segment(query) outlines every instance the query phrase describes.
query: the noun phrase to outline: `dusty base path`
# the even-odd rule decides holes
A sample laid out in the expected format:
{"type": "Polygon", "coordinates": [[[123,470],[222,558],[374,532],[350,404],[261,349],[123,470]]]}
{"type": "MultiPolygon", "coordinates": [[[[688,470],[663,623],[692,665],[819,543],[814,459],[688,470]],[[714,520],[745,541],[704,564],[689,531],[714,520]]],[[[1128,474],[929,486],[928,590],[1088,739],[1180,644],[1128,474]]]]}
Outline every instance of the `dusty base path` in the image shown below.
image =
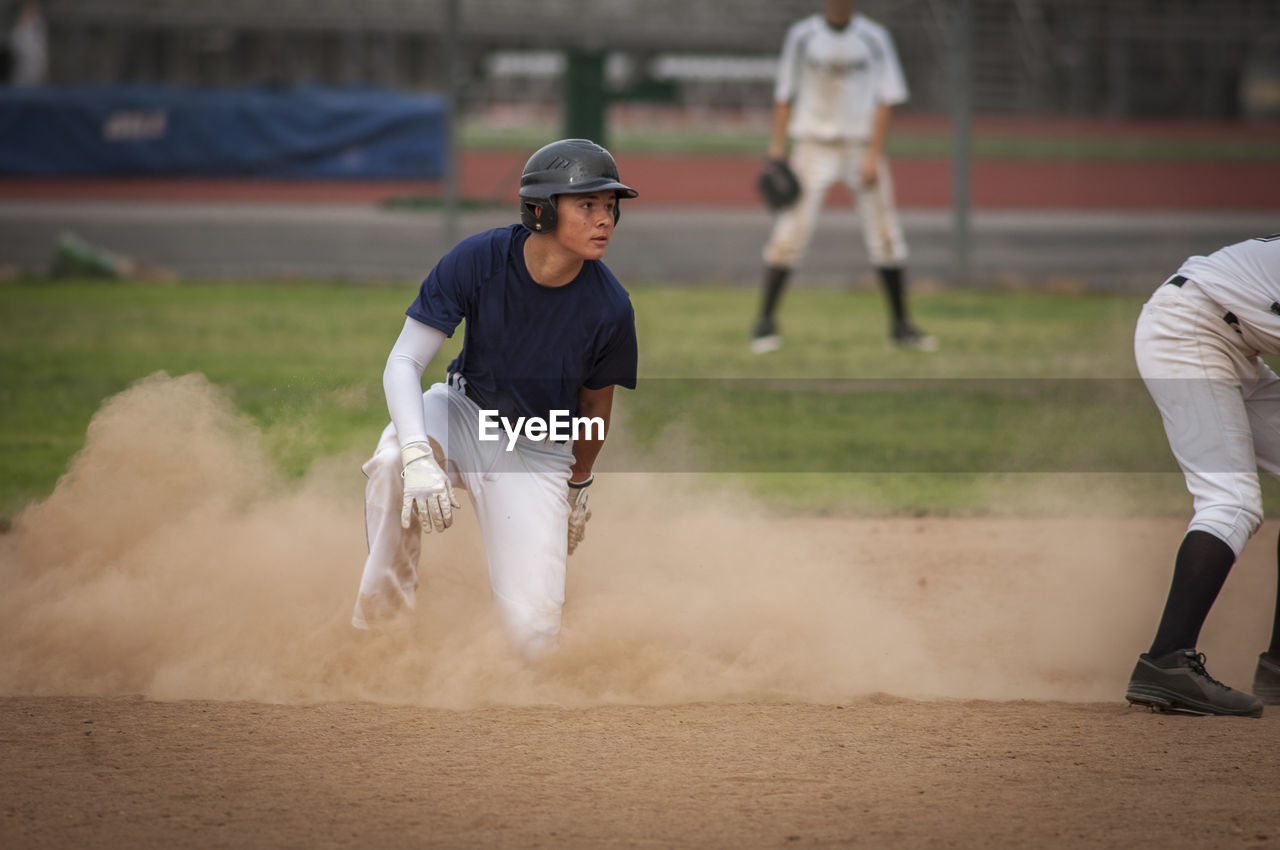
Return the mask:
{"type": "Polygon", "coordinates": [[[838,705],[768,703],[635,706],[488,708],[463,711],[337,703],[303,707],[208,701],[161,703],[125,698],[7,698],[0,701],[4,762],[0,775],[0,844],[9,847],[440,847],[457,848],[1128,847],[1243,848],[1280,847],[1280,712],[1256,721],[1153,716],[1112,703],[917,701],[875,695],[838,705]]]}
{"type": "MultiPolygon", "coordinates": [[[[205,378],[156,375],[109,399],[90,423],[85,446],[48,499],[21,513],[0,540],[0,847],[552,847],[1280,847],[1280,706],[1258,719],[1166,717],[1127,707],[1123,688],[1158,619],[1185,519],[1036,517],[781,517],[762,504],[689,475],[619,473],[595,484],[588,537],[571,560],[561,648],[537,666],[514,658],[495,624],[478,532],[466,498],[453,529],[424,545],[418,603],[402,628],[365,636],[348,625],[365,551],[360,456],[322,459],[301,482],[276,475],[261,435],[205,378]]],[[[1269,520],[1238,562],[1201,635],[1211,672],[1244,688],[1272,631],[1278,522],[1269,520]]]]}

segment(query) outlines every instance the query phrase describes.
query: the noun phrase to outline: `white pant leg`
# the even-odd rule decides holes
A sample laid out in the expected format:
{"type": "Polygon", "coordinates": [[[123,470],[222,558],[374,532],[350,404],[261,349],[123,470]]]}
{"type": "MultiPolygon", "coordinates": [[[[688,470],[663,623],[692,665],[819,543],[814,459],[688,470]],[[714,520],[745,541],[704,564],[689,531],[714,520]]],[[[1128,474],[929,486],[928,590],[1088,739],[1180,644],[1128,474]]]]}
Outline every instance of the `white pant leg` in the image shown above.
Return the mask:
{"type": "MultiPolygon", "coordinates": [[[[422,533],[416,521],[407,529],[402,528],[400,522],[403,500],[403,486],[400,446],[393,424],[384,429],[374,455],[362,467],[367,478],[365,504],[365,513],[368,554],[363,570],[352,622],[356,628],[366,629],[373,623],[390,621],[414,609],[419,581],[418,570],[422,533]]],[[[449,440],[450,433],[458,427],[450,421],[458,418],[456,413],[451,414],[448,387],[436,383],[423,396],[427,435],[443,451],[452,483],[456,486],[464,485],[450,452],[457,454],[459,440],[449,440]]]]}
{"type": "Polygon", "coordinates": [[[420,549],[420,533],[416,527],[407,530],[400,528],[400,514],[403,501],[403,483],[401,479],[400,448],[393,425],[387,425],[373,455],[361,468],[366,475],[365,516],[368,553],[362,573],[352,621],[354,627],[367,630],[372,623],[394,620],[400,614],[414,609],[418,584],[417,565],[420,549]]]}
{"type": "Polygon", "coordinates": [[[846,164],[845,181],[856,199],[868,256],[872,264],[877,267],[903,266],[908,258],[908,250],[896,205],[891,174],[886,160],[882,155],[877,164],[877,181],[872,187],[861,186],[859,174],[865,147],[858,144],[846,164]]]}
{"type": "Polygon", "coordinates": [[[512,644],[527,657],[535,658],[556,647],[565,597],[568,516],[567,486],[573,457],[567,446],[536,444],[522,439],[514,452],[505,452],[492,472],[472,494],[483,537],[492,592],[505,629],[512,644]]]}
{"type": "Polygon", "coordinates": [[[1245,386],[1245,403],[1254,444],[1254,450],[1258,466],[1273,477],[1280,479],[1280,377],[1260,358],[1255,358],[1256,378],[1245,386]]]}
{"type": "Polygon", "coordinates": [[[1257,426],[1268,465],[1274,469],[1280,460],[1280,435],[1276,435],[1276,417],[1280,412],[1280,387],[1257,356],[1223,318],[1224,311],[1204,296],[1192,281],[1181,286],[1163,285],[1143,307],[1135,333],[1135,355],[1139,370],[1160,412],[1170,447],[1182,470],[1196,510],[1187,530],[1203,530],[1226,542],[1237,556],[1261,523],[1263,510],[1254,435],[1257,426]]]}
{"type": "Polygon", "coordinates": [[[796,141],[789,161],[801,187],[801,194],[797,203],[779,214],[763,252],[764,263],[769,267],[793,268],[801,261],[811,241],[827,192],[838,178],[840,163],[840,146],[812,142],[796,141]]]}
{"type": "MultiPolygon", "coordinates": [[[[536,443],[523,439],[508,453],[505,433],[499,441],[479,442],[479,408],[460,391],[436,383],[423,396],[428,436],[445,452],[445,467],[454,486],[467,489],[482,534],[492,590],[501,620],[511,642],[525,657],[537,657],[555,646],[559,630],[565,590],[568,515],[567,484],[573,459],[570,444],[536,443]]],[[[388,425],[372,458],[363,466],[369,479],[365,494],[369,548],[352,623],[364,629],[373,621],[389,619],[413,608],[418,582],[417,564],[423,535],[416,523],[407,531],[399,526],[403,494],[399,445],[393,428],[388,425]]]]}

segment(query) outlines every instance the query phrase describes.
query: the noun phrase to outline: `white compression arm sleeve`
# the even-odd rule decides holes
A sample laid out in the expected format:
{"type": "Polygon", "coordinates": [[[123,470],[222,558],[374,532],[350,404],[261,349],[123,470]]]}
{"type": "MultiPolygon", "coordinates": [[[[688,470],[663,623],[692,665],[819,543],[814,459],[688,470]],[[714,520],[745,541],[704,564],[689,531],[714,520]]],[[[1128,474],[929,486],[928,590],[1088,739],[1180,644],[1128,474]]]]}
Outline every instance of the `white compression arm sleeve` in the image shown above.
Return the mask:
{"type": "Polygon", "coordinates": [[[422,376],[427,366],[441,348],[446,338],[443,332],[410,318],[406,318],[405,324],[389,355],[383,376],[383,386],[391,419],[395,427],[399,444],[403,447],[410,443],[427,441],[427,435],[423,407],[422,376]]]}

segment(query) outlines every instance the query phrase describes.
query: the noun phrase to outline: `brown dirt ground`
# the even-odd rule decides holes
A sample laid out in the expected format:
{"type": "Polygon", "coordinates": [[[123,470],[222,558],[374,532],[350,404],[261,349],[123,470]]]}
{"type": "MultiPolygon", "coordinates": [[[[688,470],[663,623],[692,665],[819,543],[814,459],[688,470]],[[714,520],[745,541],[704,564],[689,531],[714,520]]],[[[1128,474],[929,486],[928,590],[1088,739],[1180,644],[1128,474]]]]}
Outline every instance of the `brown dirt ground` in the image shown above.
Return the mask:
{"type": "Polygon", "coordinates": [[[474,847],[478,848],[1121,847],[1251,848],[1280,846],[1280,715],[1251,721],[1150,716],[1112,703],[914,701],[875,695],[838,705],[775,702],[740,704],[694,703],[668,706],[494,707],[464,711],[348,703],[295,706],[213,701],[158,702],[118,697],[0,699],[5,759],[0,839],[6,847],[474,847]]]}
{"type": "MultiPolygon", "coordinates": [[[[1049,846],[1280,847],[1280,709],[1258,719],[1165,717],[1126,707],[1121,697],[1130,666],[1155,626],[1184,519],[775,517],[761,504],[681,475],[617,474],[599,482],[587,541],[572,561],[562,649],[532,668],[513,659],[493,626],[477,532],[465,506],[454,530],[430,540],[420,604],[403,629],[362,637],[346,625],[363,555],[358,458],[335,458],[298,484],[274,478],[258,435],[206,381],[155,377],[110,400],[91,423],[85,448],[51,497],[20,515],[0,546],[0,846],[29,847],[934,847],[1049,846]]],[[[1280,525],[1270,520],[1236,567],[1201,642],[1218,677],[1245,687],[1269,632],[1276,582],[1273,544],[1280,525]]]]}

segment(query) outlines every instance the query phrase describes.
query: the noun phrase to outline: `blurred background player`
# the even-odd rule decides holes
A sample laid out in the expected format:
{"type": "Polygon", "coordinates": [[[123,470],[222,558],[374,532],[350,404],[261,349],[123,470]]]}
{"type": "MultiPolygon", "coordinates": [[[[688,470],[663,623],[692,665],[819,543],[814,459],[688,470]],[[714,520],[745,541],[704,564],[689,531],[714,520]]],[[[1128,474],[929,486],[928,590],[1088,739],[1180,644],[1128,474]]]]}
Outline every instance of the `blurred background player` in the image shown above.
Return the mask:
{"type": "Polygon", "coordinates": [[[46,83],[48,69],[48,40],[44,18],[39,3],[34,0],[28,0],[19,6],[17,15],[9,36],[10,84],[15,87],[33,87],[46,83]]]}
{"type": "Polygon", "coordinates": [[[891,315],[890,340],[899,345],[933,350],[937,341],[921,333],[908,317],[904,266],[909,254],[896,209],[884,147],[892,107],[908,100],[907,88],[892,39],[883,27],[861,14],[853,14],[854,0],[826,0],[824,12],[806,17],[791,26],[784,40],[776,84],[769,159],[788,161],[802,188],[799,201],[778,215],[763,254],[765,267],[760,312],[753,330],[751,348],[759,354],[779,348],[780,340],[775,314],[790,275],[810,243],[827,191],[837,181],[845,182],[857,202],[868,254],[880,277],[891,315]],[[789,158],[787,138],[793,142],[789,158]]]}
{"type": "Polygon", "coordinates": [[[1139,370],[1160,412],[1172,452],[1181,467],[1196,510],[1178,552],[1165,608],[1150,650],[1139,657],[1125,695],[1130,702],[1158,710],[1208,714],[1258,716],[1263,704],[1280,704],[1280,592],[1269,648],[1259,656],[1251,695],[1223,685],[1207,674],[1204,655],[1196,650],[1200,630],[1236,558],[1263,521],[1263,507],[1258,468],[1280,478],[1280,380],[1259,354],[1280,354],[1280,234],[1232,244],[1206,256],[1192,256],[1144,305],[1135,332],[1135,354],[1139,370]]]}
{"type": "Polygon", "coordinates": [[[462,241],[436,264],[424,282],[387,361],[383,380],[391,421],[367,464],[366,517],[369,548],[352,621],[361,630],[414,609],[420,534],[451,527],[456,485],[467,489],[483,537],[492,592],[508,637],[522,654],[534,659],[554,647],[560,630],[567,557],[582,539],[589,516],[586,494],[609,421],[615,384],[635,388],[638,351],[630,297],[602,261],[620,214],[618,201],[638,194],[620,181],[615,161],[605,149],[587,140],[569,139],[546,145],[529,158],[520,180],[521,223],[490,230],[462,241]],[[566,442],[521,436],[510,450],[503,427],[498,440],[481,440],[482,408],[514,422],[521,416],[550,420],[552,411],[567,411],[567,416],[601,418],[605,428],[566,442]],[[447,380],[421,392],[422,374],[443,343],[465,319],[463,348],[449,366],[447,380]]]}

